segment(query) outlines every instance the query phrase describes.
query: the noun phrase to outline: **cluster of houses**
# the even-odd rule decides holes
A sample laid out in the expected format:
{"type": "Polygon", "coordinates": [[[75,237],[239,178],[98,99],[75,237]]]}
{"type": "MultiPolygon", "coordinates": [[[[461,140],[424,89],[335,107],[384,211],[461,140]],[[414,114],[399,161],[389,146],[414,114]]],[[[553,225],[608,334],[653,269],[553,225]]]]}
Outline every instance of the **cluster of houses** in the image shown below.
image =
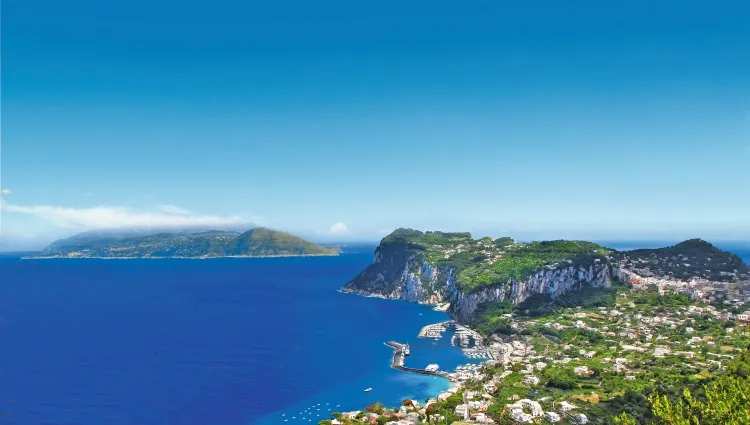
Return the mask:
{"type": "MultiPolygon", "coordinates": [[[[623,374],[625,381],[635,381],[642,371],[638,370],[638,355],[659,358],[676,355],[686,359],[698,358],[710,364],[721,364],[722,359],[733,357],[720,352],[716,344],[725,337],[715,338],[703,333],[701,319],[736,320],[737,327],[721,330],[728,335],[748,332],[746,327],[750,325],[750,310],[736,314],[710,306],[693,305],[675,308],[668,312],[657,315],[644,314],[625,294],[625,302],[620,300],[615,308],[601,307],[584,312],[581,307],[540,326],[557,331],[573,328],[601,335],[604,342],[598,346],[584,338],[574,346],[559,340],[554,332],[544,336],[557,344],[557,352],[538,353],[528,338],[500,338],[484,339],[469,328],[464,329],[456,344],[464,348],[470,344],[464,342],[492,343],[485,347],[493,359],[484,364],[505,365],[507,370],[493,376],[486,376],[486,369],[479,365],[462,365],[447,376],[457,385],[429,400],[422,406],[415,399],[401,407],[395,416],[398,420],[390,421],[386,425],[412,425],[426,420],[427,406],[460,393],[464,401],[455,407],[454,414],[464,421],[491,425],[493,421],[486,413],[493,402],[497,403],[495,394],[504,379],[514,373],[508,365],[521,363],[523,368],[514,367],[522,377],[521,384],[532,387],[540,384],[545,368],[570,364],[575,375],[586,379],[602,366],[607,370],[623,374]],[[462,391],[466,383],[481,383],[481,391],[462,391]]],[[[502,401],[511,418],[517,423],[560,422],[566,419],[577,424],[586,424],[590,419],[577,406],[567,401],[545,403],[548,412],[540,404],[544,399],[532,400],[533,396],[521,399],[517,394],[502,401]]],[[[670,279],[638,276],[633,274],[634,285],[656,285],[662,293],[685,293],[696,299],[703,300],[716,295],[714,286],[719,283],[697,279],[687,282],[670,279]]],[[[513,315],[507,314],[513,328],[518,330],[538,326],[538,320],[515,321],[513,315]]],[[[377,423],[378,414],[371,412],[349,412],[342,416],[362,419],[365,413],[365,422],[377,423]]],[[[446,418],[432,416],[432,420],[441,420],[446,418]]],[[[460,252],[463,247],[458,245],[455,252],[460,252]]],[[[332,421],[332,425],[339,425],[338,421],[332,421]]],[[[741,303],[746,300],[732,299],[741,303]]]]}
{"type": "Polygon", "coordinates": [[[642,276],[630,270],[621,270],[635,290],[640,290],[645,289],[652,285],[655,286],[661,295],[670,293],[675,294],[685,294],[690,296],[693,300],[698,301],[713,302],[722,299],[726,304],[733,305],[742,305],[750,302],[750,289],[732,283],[717,281],[713,281],[700,278],[693,278],[689,280],[682,280],[667,276],[660,277],[650,276],[642,276]]]}
{"type": "MultiPolygon", "coordinates": [[[[515,340],[510,342],[494,342],[489,346],[489,351],[494,359],[503,364],[523,362],[527,356],[533,356],[535,353],[533,346],[520,341],[515,340]]],[[[506,316],[511,317],[511,315],[507,315],[506,316]]]]}
{"type": "Polygon", "coordinates": [[[539,402],[528,399],[521,399],[505,406],[508,410],[511,418],[518,423],[533,423],[543,417],[553,423],[560,422],[564,417],[568,417],[578,424],[585,424],[589,422],[588,417],[582,413],[572,413],[578,407],[564,400],[553,405],[557,411],[549,411],[545,412],[539,402]]]}

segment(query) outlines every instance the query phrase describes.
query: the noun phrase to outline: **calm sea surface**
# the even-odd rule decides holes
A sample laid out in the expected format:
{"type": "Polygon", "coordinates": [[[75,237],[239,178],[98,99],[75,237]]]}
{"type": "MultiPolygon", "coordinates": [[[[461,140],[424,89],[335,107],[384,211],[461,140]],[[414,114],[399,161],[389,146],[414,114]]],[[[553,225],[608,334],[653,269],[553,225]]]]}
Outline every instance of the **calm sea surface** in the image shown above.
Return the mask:
{"type": "Polygon", "coordinates": [[[354,410],[376,401],[395,405],[405,398],[424,400],[449,386],[443,379],[408,374],[390,369],[391,349],[382,344],[385,340],[409,341],[413,347],[408,366],[424,367],[431,362],[450,369],[469,360],[446,340],[419,340],[416,336],[422,325],[448,319],[445,314],[414,304],[340,294],[337,290],[372,261],[371,248],[337,257],[250,259],[177,260],[22,260],[0,256],[0,424],[159,425],[177,424],[224,425],[313,423],[330,415],[330,411],[354,410]]]}
{"type": "MultiPolygon", "coordinates": [[[[420,340],[415,336],[422,325],[444,320],[448,317],[425,306],[342,294],[336,290],[371,262],[371,248],[336,257],[302,258],[186,260],[23,260],[0,256],[0,424],[37,425],[113,425],[120,424],[157,425],[314,424],[332,411],[354,410],[376,401],[394,405],[406,398],[424,400],[449,386],[444,380],[398,372],[389,367],[392,351],[382,343],[391,340],[410,342],[412,349],[406,365],[420,368],[435,362],[446,370],[469,361],[445,340],[420,340]]],[[[747,246],[727,247],[749,262],[750,250],[747,246]]]]}

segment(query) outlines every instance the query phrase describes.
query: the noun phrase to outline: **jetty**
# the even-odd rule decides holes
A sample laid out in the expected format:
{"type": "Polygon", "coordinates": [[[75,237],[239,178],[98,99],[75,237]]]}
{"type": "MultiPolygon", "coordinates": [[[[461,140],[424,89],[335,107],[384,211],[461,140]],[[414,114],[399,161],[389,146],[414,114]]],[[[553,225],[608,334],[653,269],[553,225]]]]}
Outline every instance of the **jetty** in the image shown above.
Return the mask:
{"type": "Polygon", "coordinates": [[[446,378],[451,378],[450,374],[447,372],[435,370],[429,370],[406,367],[404,361],[409,352],[408,344],[403,344],[393,341],[388,341],[384,344],[394,349],[394,353],[391,366],[392,368],[407,372],[425,375],[438,376],[446,378]]]}

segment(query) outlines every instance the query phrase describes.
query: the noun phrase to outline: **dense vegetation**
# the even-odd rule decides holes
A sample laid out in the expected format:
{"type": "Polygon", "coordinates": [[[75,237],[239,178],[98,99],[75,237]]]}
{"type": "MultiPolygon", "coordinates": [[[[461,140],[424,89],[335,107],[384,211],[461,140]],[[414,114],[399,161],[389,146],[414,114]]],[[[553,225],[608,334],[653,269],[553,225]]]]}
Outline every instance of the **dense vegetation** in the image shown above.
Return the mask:
{"type": "MultiPolygon", "coordinates": [[[[750,423],[750,352],[744,351],[739,357],[730,363],[725,372],[700,385],[692,385],[684,388],[677,394],[671,393],[662,389],[651,394],[648,399],[651,405],[649,418],[653,418],[650,422],[655,425],[744,425],[750,423]]],[[[618,425],[633,425],[646,422],[624,412],[613,421],[618,425]]]]}
{"type": "Polygon", "coordinates": [[[338,249],[334,248],[321,246],[304,240],[291,234],[260,227],[248,231],[240,235],[236,240],[233,247],[233,255],[267,256],[278,255],[328,255],[338,253],[338,249]]]}
{"type": "Polygon", "coordinates": [[[511,301],[506,300],[504,301],[494,301],[481,304],[474,313],[471,323],[471,327],[484,335],[498,334],[509,335],[512,333],[509,320],[502,315],[507,315],[513,312],[515,307],[511,301]]]}
{"type": "Polygon", "coordinates": [[[593,264],[595,260],[606,261],[607,250],[600,246],[589,242],[557,240],[553,241],[535,242],[508,246],[506,251],[497,260],[487,264],[471,264],[459,272],[459,282],[463,289],[469,292],[485,285],[502,284],[508,283],[512,280],[521,280],[548,266],[553,266],[563,263],[567,265],[584,265],[593,264]]]}
{"type": "Polygon", "coordinates": [[[192,233],[171,233],[165,232],[131,237],[106,235],[99,237],[90,233],[55,242],[44,251],[46,256],[80,257],[208,257],[231,256],[267,256],[290,255],[336,255],[340,250],[336,247],[324,247],[311,243],[293,235],[264,228],[256,228],[243,233],[223,231],[211,231],[192,233]]]}
{"type": "Polygon", "coordinates": [[[457,273],[456,283],[463,292],[470,293],[487,286],[509,285],[515,280],[521,280],[545,268],[572,266],[588,266],[597,262],[615,262],[643,276],[669,276],[679,279],[688,279],[696,277],[719,281],[738,281],[750,279],[750,270],[737,256],[720,250],[709,243],[699,239],[688,240],[670,247],[655,249],[646,249],[618,252],[590,242],[561,240],[523,243],[516,243],[512,238],[504,237],[493,240],[488,237],[476,240],[468,233],[425,232],[409,229],[398,229],[382,240],[381,248],[392,248],[397,246],[416,254],[434,266],[453,268],[457,273]]]}
{"type": "Polygon", "coordinates": [[[502,237],[497,239],[483,238],[475,241],[469,233],[422,232],[410,229],[398,229],[381,241],[381,248],[395,245],[399,245],[423,255],[426,261],[435,266],[453,268],[458,271],[457,285],[466,292],[471,292],[484,286],[493,285],[508,284],[513,280],[520,280],[547,267],[558,265],[592,265],[596,260],[605,261],[609,250],[591,242],[558,240],[517,244],[511,237],[502,237]]]}

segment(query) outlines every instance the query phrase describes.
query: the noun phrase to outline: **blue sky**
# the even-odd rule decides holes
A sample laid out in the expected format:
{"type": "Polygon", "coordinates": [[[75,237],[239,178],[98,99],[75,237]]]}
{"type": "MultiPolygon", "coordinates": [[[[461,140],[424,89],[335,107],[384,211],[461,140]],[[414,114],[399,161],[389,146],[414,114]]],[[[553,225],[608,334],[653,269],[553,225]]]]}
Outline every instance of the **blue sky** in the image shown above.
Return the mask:
{"type": "Polygon", "coordinates": [[[319,240],[375,240],[396,227],[471,231],[478,234],[508,234],[522,238],[677,239],[698,236],[710,239],[750,239],[750,3],[743,1],[544,1],[372,1],[191,1],[5,0],[2,12],[2,239],[36,243],[91,227],[169,224],[215,224],[251,222],[291,231],[319,240]]]}

